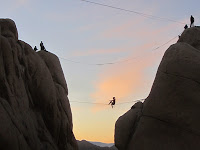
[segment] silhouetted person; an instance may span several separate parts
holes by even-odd
[[[184,27],[184,29],[187,29],[188,27],[187,23]]]
[[[34,51],[37,51],[38,50],[36,46],[34,47]]]
[[[114,96],[112,101],[111,99],[110,102],[108,105],[110,105],[110,103],[113,109],[113,105],[114,107],[116,100]]]
[[[42,41],[41,40],[40,46],[41,50],[47,51],[46,50],[44,46]]]
[[[191,24],[190,23],[190,27],[193,27],[194,25],[194,18],[191,14],[190,20]]]

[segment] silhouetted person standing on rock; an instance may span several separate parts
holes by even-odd
[[[188,27],[187,23],[184,27],[184,29],[187,29]]]
[[[37,51],[38,50],[36,46],[34,47],[34,51]]]
[[[191,14],[190,20],[191,24],[190,23],[190,27],[193,27],[194,25],[194,18]]]
[[[110,103],[113,109],[113,105],[114,107],[116,100],[114,96],[112,101],[111,99],[110,102],[108,105],[110,105]]]
[[[42,40],[40,44],[41,50],[47,51],[46,50],[44,46]]]

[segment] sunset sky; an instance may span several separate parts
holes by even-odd
[[[57,1],[53,0],[1,0],[0,18],[10,18],[14,20],[17,26],[19,34],[19,39],[25,41],[33,47],[37,45],[38,49],[40,41],[43,41],[44,45],[48,51],[54,53],[59,57],[65,76],[68,86],[70,103],[73,116],[73,124],[75,137],[79,140],[85,139],[91,141],[96,141],[110,143],[114,143],[114,128],[116,120],[127,111],[131,108],[135,100],[146,98],[149,93],[156,74],[157,68],[164,53],[169,46],[177,41],[179,36],[184,28],[185,24],[190,24],[189,16],[193,15],[195,19],[195,26],[200,24],[200,0],[133,0],[90,0],[90,1],[128,10],[131,11],[125,11],[108,7],[97,5],[80,0],[61,0]],[[111,106],[107,105],[114,95],[117,101],[117,105],[112,109]]]

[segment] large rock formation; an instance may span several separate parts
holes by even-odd
[[[7,19],[0,19],[0,149],[3,150],[74,150],[78,149],[77,144],[72,131],[72,116],[69,101],[67,96],[68,92],[66,83],[58,57],[48,52],[42,51],[37,53],[27,44],[25,42],[18,40],[18,34],[14,21]]]
[[[120,117],[116,123],[115,134],[115,145],[120,150],[190,150],[188,149],[198,150],[200,146],[200,80],[200,27],[193,27],[184,31],[177,43],[169,47],[164,56],[159,66],[155,80],[150,93],[145,102],[138,107],[138,104],[130,110],[124,115]]]

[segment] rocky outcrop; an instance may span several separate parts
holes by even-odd
[[[115,133],[118,133],[115,136],[115,144],[117,148],[121,150],[125,150],[127,148],[128,142],[134,132],[135,129],[142,113],[141,111],[143,106],[142,102],[138,102],[127,112],[117,120],[115,127]]]
[[[193,27],[184,31],[177,43],[169,47],[165,53],[158,69],[156,77],[150,93],[140,110],[131,110],[124,115],[120,117],[116,123],[115,136],[115,144],[119,150],[169,150],[186,150],[190,149],[194,150],[198,150],[200,146],[199,140],[200,140],[200,74],[200,27]],[[121,134],[124,134],[123,142],[119,140]],[[124,145],[126,149],[122,149]],[[126,125],[127,123],[131,125]]]
[[[42,51],[36,53],[29,45],[22,41],[18,40],[18,34],[14,21],[7,19],[0,19],[0,122],[0,149],[13,150],[74,150],[78,149],[77,144],[72,131],[72,117],[71,110],[68,98],[68,90],[58,57],[48,52]]]

